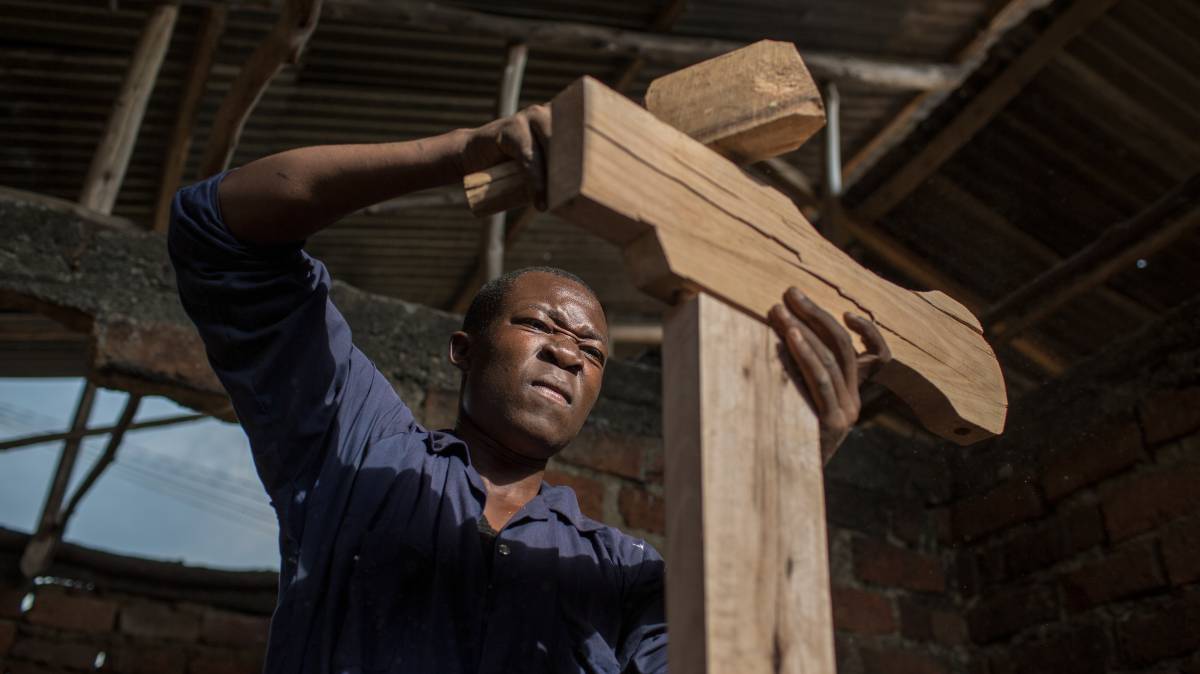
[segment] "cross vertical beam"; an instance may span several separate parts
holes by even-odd
[[[835,665],[818,420],[780,355],[781,343],[769,326],[708,294],[700,293],[671,308],[665,317],[663,359],[667,566],[667,611],[671,634],[668,657],[673,671],[715,674],[835,672]]]

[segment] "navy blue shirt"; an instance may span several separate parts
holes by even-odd
[[[168,242],[183,304],[205,341],[212,366],[226,388],[250,441],[257,470],[279,518],[281,559],[279,602],[272,620],[266,662],[267,672],[661,672],[667,670],[662,559],[650,545],[583,516],[571,489],[548,485],[505,525],[494,542],[489,574],[477,529],[487,495],[464,442],[450,433],[424,429],[370,360],[353,345],[349,327],[329,298],[330,278],[325,266],[305,253],[299,244],[264,246],[239,243],[222,223],[217,196],[221,175],[179,191],[175,199]]]

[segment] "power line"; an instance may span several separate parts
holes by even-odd
[[[118,461],[112,465],[121,471],[159,485],[164,489],[171,488],[190,495],[213,507],[222,508],[231,513],[250,518],[264,524],[275,525],[274,519],[263,516],[263,510],[253,510],[266,505],[260,500],[254,500],[225,491],[218,486],[206,483],[198,484],[194,482],[187,476],[152,470]]]

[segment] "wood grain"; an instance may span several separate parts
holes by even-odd
[[[789,43],[764,40],[655,79],[649,86],[645,102],[647,110],[660,119],[739,164],[753,163],[795,150],[825,124],[825,115],[818,88],[795,47]],[[529,204],[532,199],[517,162],[508,162],[464,177],[463,184],[469,208],[478,217]]]
[[[820,93],[794,45],[786,42],[765,40],[660,77],[650,83],[645,96],[645,107],[655,116],[739,164],[752,163],[796,150],[825,124],[825,114]]]
[[[999,364],[969,312],[945,295],[928,295],[903,289],[874,275],[820,236],[787,197],[748,178],[738,167],[591,78],[581,78],[553,101],[555,139],[550,152],[549,200],[555,213],[622,247],[640,239],[637,256],[626,255],[627,261],[641,260],[648,268],[630,272],[647,291],[671,303],[680,288],[700,288],[762,319],[792,284],[837,317],[848,311],[872,317],[887,336],[895,361],[877,377],[907,403],[929,430],[965,445],[1002,431],[1008,405]],[[651,232],[655,246],[641,238]]]
[[[781,344],[769,327],[708,293],[688,298],[668,312],[664,326],[664,424],[668,567],[667,609],[671,635],[669,655],[672,671],[718,674],[797,673],[833,673],[835,667],[818,422],[781,355]]]

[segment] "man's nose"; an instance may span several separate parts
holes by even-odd
[[[549,355],[553,362],[561,368],[574,372],[582,368],[583,363],[582,356],[578,346],[573,339],[565,335],[552,335],[547,341],[544,347],[544,352]]]

